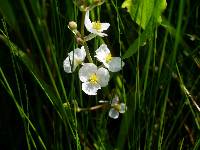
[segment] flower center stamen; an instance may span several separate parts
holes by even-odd
[[[92,28],[97,30],[97,31],[101,30],[102,27],[100,22],[98,21],[94,22],[92,22]]]
[[[112,60],[112,56],[110,52],[106,57],[106,63],[110,62]]]
[[[82,62],[82,60],[81,59],[77,59],[75,60],[76,64],[81,64]]]
[[[98,79],[95,73],[91,75],[89,79],[89,82],[95,84],[98,82]]]
[[[121,105],[120,104],[116,104],[113,106],[112,107],[119,112],[121,108]]]

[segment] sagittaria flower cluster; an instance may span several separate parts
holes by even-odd
[[[82,83],[82,89],[86,94],[91,95],[97,95],[97,91],[103,87],[107,86],[110,79],[110,76],[109,71],[112,72],[117,72],[121,70],[124,65],[124,63],[121,59],[120,57],[112,57],[111,53],[106,44],[101,44],[99,48],[95,51],[96,55],[94,57],[103,64],[99,67],[98,67],[92,62],[86,63],[85,60],[86,56],[89,55],[86,50],[87,46],[88,45],[82,44],[83,45],[81,48],[77,48],[69,53],[67,57],[64,61],[63,66],[66,73],[71,73],[75,71],[78,65],[82,65],[79,71],[79,78]],[[93,22],[90,20],[89,15],[89,10],[87,10],[85,14],[85,18],[84,23],[85,27],[90,33],[89,37],[93,37],[98,36],[102,37],[107,36],[107,34],[102,32],[108,29],[110,25],[109,23],[100,23],[99,21]],[[76,23],[72,22],[70,22],[70,28],[74,34],[80,38],[80,33],[78,32]],[[86,43],[86,41],[84,41],[81,37],[82,43]]]
[[[90,21],[90,10],[97,6],[101,5],[106,0],[97,0],[87,1],[83,0],[83,1],[76,0],[75,3],[83,13],[82,12],[81,29],[80,33],[77,28],[77,23],[73,21],[69,21],[68,27],[73,33],[75,36],[77,44],[82,46],[79,48],[77,48],[72,51],[68,53],[68,55],[64,61],[63,64],[64,71],[67,73],[72,73],[78,69],[79,78],[82,83],[82,90],[88,95],[97,95],[98,90],[108,85],[110,78],[110,72],[114,73],[121,70],[125,64],[120,57],[113,57],[108,47],[105,43],[101,44],[95,51],[93,58],[91,56],[87,42],[98,36],[102,38],[108,35],[104,32],[110,27],[110,23],[102,23],[99,21]],[[84,111],[92,110],[100,108],[104,108],[106,107],[110,108],[108,116],[114,119],[118,118],[120,113],[125,113],[127,107],[125,103],[119,101],[118,95],[116,96],[110,101],[101,101],[105,103],[89,108],[80,108],[76,102],[75,109],[77,112]],[[89,33],[86,37],[84,34],[84,31],[85,27]],[[94,63],[93,59],[96,59],[100,65],[98,66]],[[69,105],[62,104],[66,107]]]

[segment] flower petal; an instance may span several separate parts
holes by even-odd
[[[103,44],[95,51],[96,53],[95,57],[101,62],[105,63],[106,61],[106,57],[109,53],[110,55],[110,50],[108,49],[106,44]]]
[[[91,21],[89,17],[89,11],[90,10],[86,11],[85,19],[84,23],[87,30],[92,33],[98,35],[102,37],[107,36],[107,34],[101,32],[108,29],[110,25],[109,23],[100,23],[101,25],[101,29],[99,30],[93,29],[93,26]]]
[[[76,48],[75,50],[68,53],[68,57],[64,60],[63,65],[65,72],[69,73],[73,73],[71,72],[75,71],[76,67],[81,63],[83,62],[86,56],[86,53],[84,47],[82,46],[80,50],[80,48]],[[73,64],[73,68],[72,70],[72,66]]]
[[[82,46],[80,50],[80,48],[75,49],[74,52],[76,56],[76,58],[80,60],[81,62],[84,61],[84,60],[86,56],[86,52],[84,48],[84,46]]]
[[[72,72],[71,67],[70,60],[69,62],[69,57],[68,57],[64,60],[63,65],[64,71],[67,73],[71,73]]]
[[[100,32],[94,32],[94,34],[96,34],[101,37],[108,36],[107,34]]]
[[[64,60],[63,65],[64,71],[67,73],[72,73],[74,70],[75,72],[75,70],[78,65],[79,64],[75,63],[74,64],[73,63],[73,60],[69,59],[69,56]],[[72,70],[72,65],[73,64],[73,68]]]
[[[107,34],[101,32],[96,30],[97,29],[90,28],[88,31],[92,33],[102,37],[107,36]]]
[[[84,63],[82,67],[80,68],[79,73],[79,77],[82,82],[87,82],[89,79],[91,75],[92,74],[97,72],[97,66],[95,64],[91,63]]]
[[[76,62],[81,61],[82,62],[85,58],[86,57],[86,53],[83,45],[80,50],[80,48],[76,48],[75,50],[70,52],[71,53],[68,53],[69,58],[70,56],[70,60],[73,60],[74,57],[74,61],[78,61]]]
[[[102,88],[101,87],[99,84],[94,84],[89,82],[85,82],[83,83],[82,84],[82,89],[86,94],[91,95],[97,95],[97,90]]]
[[[102,67],[98,69],[96,74],[99,80],[98,79],[98,83],[99,83],[101,87],[103,87],[107,86],[110,78],[109,71],[106,69]]]
[[[119,112],[117,111],[113,108],[111,108],[109,112],[109,117],[114,118],[112,119],[117,119],[119,116]]]
[[[119,112],[122,113],[126,113],[124,112],[128,109],[127,108],[126,104],[122,103],[120,104],[120,108]]]
[[[84,23],[86,28],[90,33],[92,28],[92,23],[90,19],[89,18],[89,11],[90,10],[86,11],[85,18],[85,22]]]
[[[110,25],[109,23],[101,23],[101,28],[100,32],[101,32],[108,29]]]
[[[106,65],[104,66],[108,67],[108,70],[112,72],[117,72],[121,70],[124,65],[124,63],[121,59],[120,57],[113,57],[111,61]]]
[[[119,97],[118,96],[114,96],[116,97],[112,99],[111,106],[113,106],[119,103]]]
[[[75,49],[75,50],[68,53],[68,57],[69,57],[71,62],[73,62],[73,59],[76,59],[76,55],[75,51],[77,51],[77,49]]]

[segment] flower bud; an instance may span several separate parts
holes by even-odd
[[[87,11],[88,7],[86,5],[82,5],[79,7],[80,11]]]
[[[104,3],[106,1],[104,0],[93,0],[93,4],[96,5],[100,5]]]
[[[84,42],[82,38],[78,37],[77,36],[76,41],[78,45],[83,45]]]
[[[73,21],[70,21],[68,25],[69,29],[72,30],[72,31],[77,29],[77,23]]]

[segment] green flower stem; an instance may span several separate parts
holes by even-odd
[[[82,11],[81,25],[81,35],[83,39],[84,36],[84,24],[86,11]]]
[[[91,111],[94,111],[100,109],[105,109],[110,108],[110,105],[108,104],[100,104],[102,105],[98,105],[87,108],[79,108],[81,107],[75,108],[76,110],[76,112]]]
[[[87,108],[80,108],[77,103],[76,101],[74,108],[69,105],[69,103],[64,103],[63,106],[67,109],[74,109],[75,111],[75,112],[90,111],[94,111],[100,109],[106,109],[110,108],[110,104],[109,103],[105,103],[103,104],[97,105]]]
[[[84,24],[86,11],[83,11],[82,13],[81,26],[81,36],[83,40],[84,38]],[[85,49],[88,61],[91,63],[93,63],[93,61],[89,51],[89,49],[86,42],[84,41],[83,45]]]
[[[89,35],[84,37],[84,41],[88,41],[96,37],[98,35],[90,33]]]
[[[93,61],[89,51],[89,49],[86,42],[84,42],[84,45],[83,45],[85,49],[87,58],[90,63],[93,63]]]

